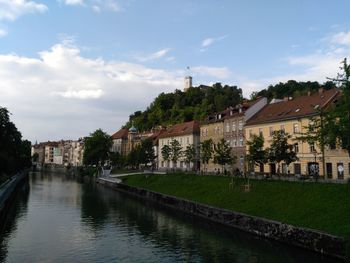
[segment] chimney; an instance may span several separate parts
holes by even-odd
[[[318,93],[321,94],[323,94],[323,88],[322,87],[318,89]]]

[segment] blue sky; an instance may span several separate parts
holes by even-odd
[[[100,128],[111,134],[120,128],[134,111],[144,109],[161,92],[168,92],[183,88],[183,77],[189,73],[194,77],[194,85],[222,82],[223,84],[238,85],[247,97],[253,92],[272,84],[293,79],[325,82],[327,76],[335,76],[339,69],[340,61],[345,57],[349,57],[350,47],[350,36],[349,1],[302,0],[288,1],[203,1],[71,0],[11,0],[0,0],[0,106],[5,106],[13,113],[12,118],[25,137],[33,141],[65,139],[76,139]],[[190,66],[190,73],[185,69]]]

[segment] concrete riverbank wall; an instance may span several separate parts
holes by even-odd
[[[140,188],[134,187],[128,185],[107,180],[100,178],[97,182],[117,190],[150,200],[167,207],[218,223],[248,232],[252,234],[278,241],[288,244],[308,249],[323,254],[342,259],[346,258],[346,243],[345,239],[315,230],[297,227],[279,222],[232,211],[213,207],[187,200],[159,193]]]
[[[0,219],[2,219],[3,218],[5,214],[7,209],[11,204],[12,197],[13,197],[17,188],[28,176],[28,172],[26,171],[17,174],[0,186]]]

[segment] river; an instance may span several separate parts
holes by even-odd
[[[20,189],[8,214],[6,222],[1,222],[0,243],[0,262],[184,262],[318,262],[338,262],[332,258],[324,257],[309,251],[284,245],[255,237],[239,231],[235,231],[166,209],[157,206],[151,203],[123,194],[93,183],[82,182],[73,177],[60,174],[48,174],[32,173],[29,178],[29,183]]]

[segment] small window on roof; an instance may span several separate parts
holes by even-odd
[[[314,106],[314,109],[318,109],[320,105],[318,104]]]
[[[295,112],[299,112],[300,110],[300,108],[299,108],[295,110]]]

